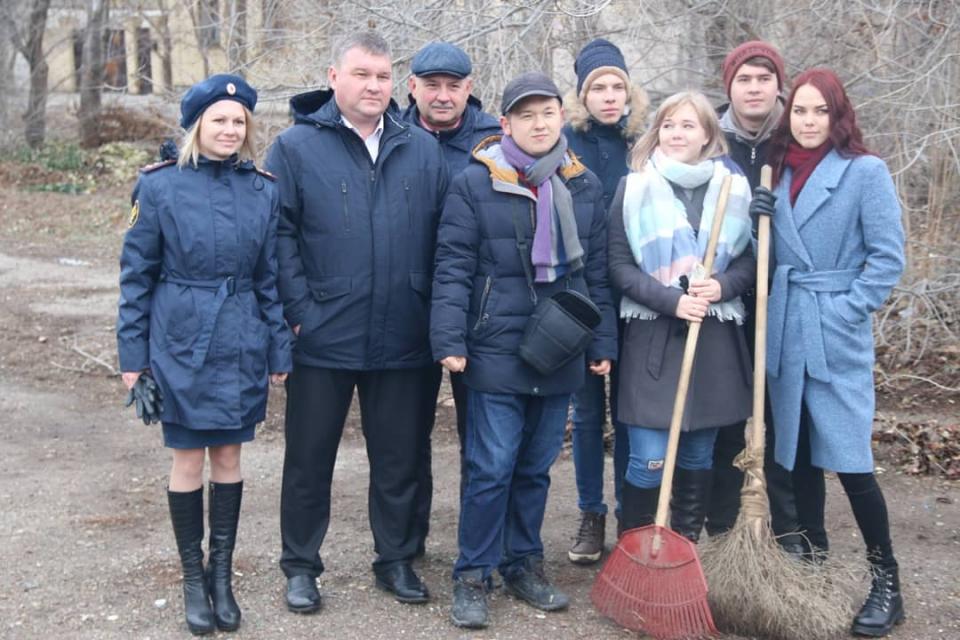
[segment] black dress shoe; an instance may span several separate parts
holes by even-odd
[[[288,610],[295,613],[308,614],[318,611],[321,606],[321,598],[316,585],[316,579],[308,575],[298,575],[290,577],[287,582],[286,601]]]
[[[429,593],[426,586],[420,579],[409,564],[404,562],[393,565],[382,569],[378,568],[374,570],[375,574],[377,587],[394,594],[396,600],[403,603],[417,604],[427,602],[429,598]]]

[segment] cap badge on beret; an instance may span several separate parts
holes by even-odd
[[[228,94],[232,96],[236,94],[236,86],[234,83],[230,82],[226,84],[226,90]]]

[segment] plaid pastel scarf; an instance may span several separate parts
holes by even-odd
[[[665,286],[680,288],[680,276],[687,275],[693,282],[708,277],[702,266],[722,182],[725,176],[732,175],[732,183],[713,268],[713,273],[723,273],[732,260],[744,251],[751,239],[751,223],[748,210],[751,197],[748,181],[726,156],[707,160],[693,166],[670,159],[657,148],[643,170],[627,175],[623,208],[624,224],[629,245],[639,268]],[[687,219],[685,207],[675,196],[669,182],[691,189],[709,181],[699,227],[703,232],[696,235]],[[710,304],[709,313],[721,320],[736,320],[739,325],[745,319],[745,308],[739,297],[733,300]],[[659,314],[641,303],[624,296],[621,303],[621,318],[655,319]]]

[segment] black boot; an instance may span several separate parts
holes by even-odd
[[[170,513],[182,567],[185,617],[188,628],[195,635],[209,634],[215,630],[214,616],[210,604],[208,590],[204,579],[202,541],[204,536],[203,515],[203,488],[190,492],[167,492]]]
[[[671,501],[671,529],[695,543],[699,540],[704,521],[709,500],[712,480],[712,470],[689,470],[677,467],[675,473]]]
[[[871,588],[865,602],[854,619],[851,630],[854,634],[873,637],[882,637],[888,635],[894,626],[902,622],[905,618],[902,596],[900,590],[898,568],[895,562],[891,565],[873,564],[873,576]]]
[[[623,533],[635,528],[650,525],[654,523],[659,493],[659,487],[649,488],[643,488],[637,487],[624,480],[622,487],[620,524]]]
[[[210,540],[207,573],[207,583],[213,608],[217,628],[222,631],[234,631],[240,626],[241,612],[232,593],[232,557],[235,545],[243,488],[243,481],[228,484],[209,482],[210,505],[209,516]]]

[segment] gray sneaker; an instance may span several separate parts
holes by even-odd
[[[453,595],[453,601],[451,611],[451,621],[458,627],[473,629],[481,629],[488,626],[488,608],[486,598],[486,586],[479,572],[469,572],[454,578]]]
[[[568,557],[571,562],[583,565],[596,563],[600,558],[604,549],[605,533],[605,514],[601,513],[582,512],[578,532],[574,544],[568,552]]]
[[[538,559],[527,559],[523,569],[508,577],[504,577],[504,586],[507,592],[536,608],[545,611],[554,611],[567,608],[569,604],[568,596],[552,585],[545,575],[542,560]]]

